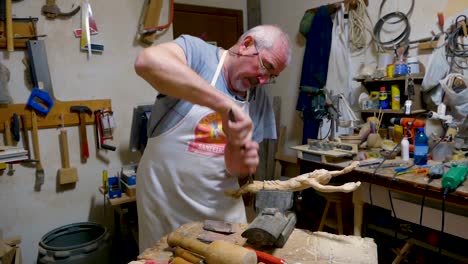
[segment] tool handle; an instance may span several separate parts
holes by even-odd
[[[4,123],[5,131],[5,145],[7,146],[11,146],[13,145],[12,141],[12,137],[10,124],[10,120],[6,120]]]
[[[207,251],[209,245],[203,243],[195,239],[193,239],[185,237],[178,233],[174,232],[173,232],[168,235],[167,240],[168,245],[172,247],[176,247],[179,246],[187,250],[195,253],[202,256],[206,256]]]
[[[174,255],[177,257],[183,258],[183,259],[188,261],[191,263],[201,263],[202,260],[204,260],[200,257],[198,257],[191,253],[191,252],[184,249],[180,247],[177,247],[174,252]]]
[[[42,169],[42,165],[40,161],[41,160],[40,155],[39,143],[38,134],[38,130],[37,117],[35,112],[33,110],[31,113],[32,134],[32,140],[34,156],[37,161],[36,166],[37,169]]]
[[[86,122],[86,118],[85,113],[80,113],[80,127],[81,141],[82,157],[83,161],[86,161],[89,157],[89,149],[87,139]]]
[[[181,257],[175,257],[175,259],[174,257],[170,263],[173,264],[190,264],[195,263],[197,262],[192,262],[188,261],[185,259]]]
[[[267,253],[260,251],[254,249],[249,247],[246,247],[246,248],[255,252],[257,256],[257,260],[258,262],[262,262],[266,264],[286,264],[285,260]]]
[[[64,129],[63,128],[60,132],[60,139],[62,164],[63,168],[70,168],[69,153],[68,143],[67,136],[67,131]]]
[[[14,43],[12,14],[12,0],[6,0],[5,3],[5,12],[6,28],[7,48],[8,51],[14,51]]]

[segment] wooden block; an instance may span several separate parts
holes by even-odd
[[[132,185],[129,185],[123,181],[121,179],[121,186],[123,191],[130,197],[132,197],[136,196],[136,185],[130,186]]]
[[[73,168],[63,168],[59,169],[58,174],[59,180],[59,184],[64,185],[62,184],[67,184],[74,183],[78,181],[77,169],[72,167]]]

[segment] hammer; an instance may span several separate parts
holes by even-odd
[[[80,131],[80,135],[81,151],[82,162],[86,162],[87,158],[89,158],[89,151],[87,139],[86,122],[86,114],[91,115],[92,113],[91,109],[89,107],[85,106],[71,106],[70,108],[70,112],[75,112],[79,114]]]
[[[257,257],[255,252],[238,245],[221,240],[216,240],[209,244],[203,243],[195,239],[188,238],[178,233],[173,232],[168,235],[167,240],[168,245],[172,247],[180,246],[181,247],[204,257],[207,264],[257,264]]]

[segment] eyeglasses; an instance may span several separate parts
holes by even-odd
[[[258,49],[255,43],[254,45],[256,52],[257,53],[251,55],[256,55],[258,58],[260,67],[263,73],[263,74],[268,76],[268,80],[263,84],[271,84],[276,82],[277,75],[271,74],[269,69],[265,66],[260,56],[259,50]]]

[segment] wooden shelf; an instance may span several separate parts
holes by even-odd
[[[99,187],[99,191],[102,193],[112,206],[115,206],[127,203],[135,202],[136,200],[136,196],[129,196],[124,192],[122,192],[122,196],[119,198],[114,198],[110,199],[108,195],[105,192],[103,186]]]
[[[47,116],[37,114],[38,127],[39,129],[50,128],[56,128],[60,127],[62,122],[61,118],[61,114],[63,114],[64,120],[64,126],[79,126],[79,114],[70,112],[70,106],[86,106],[90,108],[93,113],[95,110],[107,108],[111,110],[111,99],[104,99],[102,100],[93,100],[71,101],[61,101],[55,100],[54,105]],[[25,122],[27,129],[31,129],[31,113],[32,109],[25,104],[11,104],[7,105],[0,105],[0,132],[5,131],[5,122],[11,119],[14,113],[25,118]],[[85,120],[87,125],[94,124],[94,113],[87,115]]]
[[[390,110],[384,109],[386,110],[379,110],[383,113],[400,114],[405,114],[405,111],[403,110]],[[418,110],[412,110],[410,115],[418,114],[423,113],[428,111],[424,109],[420,109]],[[361,113],[377,113],[380,111],[378,110],[360,110]]]
[[[355,79],[356,81],[365,83],[378,82],[384,82],[401,81],[405,81],[408,77],[408,79],[411,78],[414,80],[422,80],[424,77],[424,75],[418,74],[419,75],[405,76],[394,77],[390,78],[386,77],[379,79]]]

